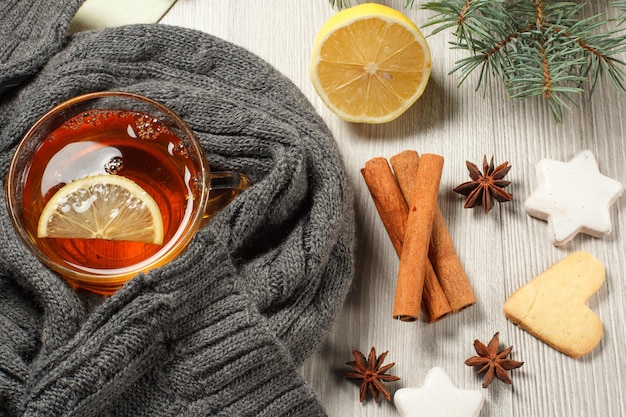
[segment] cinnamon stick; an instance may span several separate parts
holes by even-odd
[[[370,159],[366,162],[365,167],[361,169],[362,175],[369,190],[380,217],[384,225],[397,254],[401,254],[406,227],[406,223],[408,216],[408,209],[407,204],[390,167],[386,159],[381,157]]]
[[[453,311],[458,311],[476,303],[476,298],[457,253],[441,210],[437,207],[435,211],[429,249],[429,258],[450,305]],[[406,200],[409,201],[414,192],[415,175],[419,165],[419,154],[415,151],[405,151],[390,158],[396,178]]]
[[[426,320],[429,323],[433,323],[440,320],[453,311],[442,288],[431,263],[428,261],[426,265],[426,273],[424,277],[424,284],[423,288],[421,308],[425,313],[427,317]]]
[[[408,216],[408,207],[400,188],[385,158],[374,158],[366,163],[361,172],[372,197],[376,208],[398,256],[401,256],[403,243],[406,231],[406,223]],[[452,310],[431,265],[429,263],[424,280],[424,288],[422,298],[422,307],[427,317],[427,321],[431,323],[439,320],[451,312]]]
[[[428,254],[434,216],[437,206],[437,199],[443,166],[443,157],[432,154],[424,154],[421,158],[415,178],[414,192],[410,200],[405,237],[399,267],[393,316],[403,321],[413,321],[419,318],[425,278],[429,259]]]

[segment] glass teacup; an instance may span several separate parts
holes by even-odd
[[[182,252],[196,232],[213,215],[250,184],[245,174],[229,171],[211,172],[203,149],[190,127],[177,115],[161,103],[133,93],[108,91],[83,95],[69,100],[55,107],[38,120],[23,137],[12,159],[6,183],[8,210],[19,235],[40,260],[63,277],[73,288],[81,288],[105,295],[112,294],[136,274],[164,265]]]

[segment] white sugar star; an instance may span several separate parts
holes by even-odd
[[[394,396],[394,402],[401,417],[477,417],[483,405],[484,397],[481,391],[462,389],[456,388],[442,368],[435,367],[430,370],[426,376],[424,384],[421,388],[404,388],[397,390]]]
[[[526,201],[524,208],[529,215],[547,221],[551,232],[552,243],[556,246],[560,246],[568,242],[579,233],[584,233],[599,238],[608,235],[612,229],[609,207],[623,192],[623,185],[619,182],[603,175],[599,171],[594,155],[591,151],[587,150],[581,152],[568,162],[564,162],[544,159],[539,162],[536,167],[536,172],[539,182],[539,188],[530,195]]]

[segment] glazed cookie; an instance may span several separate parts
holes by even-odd
[[[536,172],[540,186],[529,196],[524,205],[525,210],[529,215],[548,222],[551,241],[556,246],[564,245],[579,233],[583,233],[600,238],[609,234],[612,228],[609,207],[623,193],[623,185],[619,182],[603,175],[599,171],[595,157],[591,151],[585,150],[576,155],[572,160],[566,162],[544,159],[537,164]]]
[[[605,269],[601,262],[587,252],[575,252],[552,266],[513,293],[506,302],[503,309],[506,317],[515,324],[554,348],[574,358],[580,357],[591,351],[599,342],[603,333],[603,325],[599,318],[585,303],[602,285],[605,279]]]
[[[397,390],[394,396],[394,402],[401,417],[429,417],[452,416],[477,417],[484,403],[484,394],[480,391],[456,388],[444,370],[439,367],[434,367],[429,371],[421,388],[404,388]]]

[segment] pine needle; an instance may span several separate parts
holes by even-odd
[[[612,1],[609,3],[619,11],[619,14],[617,18],[618,24],[623,24],[626,20],[626,1],[625,1],[619,0],[621,1]]]
[[[358,1],[348,0],[329,0],[331,7],[335,8],[335,7],[340,10],[343,9],[348,8],[357,4],[358,4]]]
[[[459,73],[459,83],[466,81],[471,74],[478,71],[477,90],[482,86],[485,90],[491,86],[490,77],[500,80],[511,98],[520,100],[535,97],[543,97],[557,122],[562,122],[564,111],[571,111],[572,106],[577,106],[576,97],[587,90],[591,96],[601,76],[607,76],[615,88],[622,91],[626,90],[626,63],[618,57],[626,51],[626,36],[620,25],[626,22],[626,0],[608,2],[618,10],[618,19],[608,19],[601,14],[583,18],[583,3],[557,1],[525,0],[520,1],[498,0],[445,0],[428,2],[421,7],[434,13],[425,26],[433,27],[432,36],[447,29],[452,30],[451,48],[465,50],[470,56],[458,60],[450,73]]]

